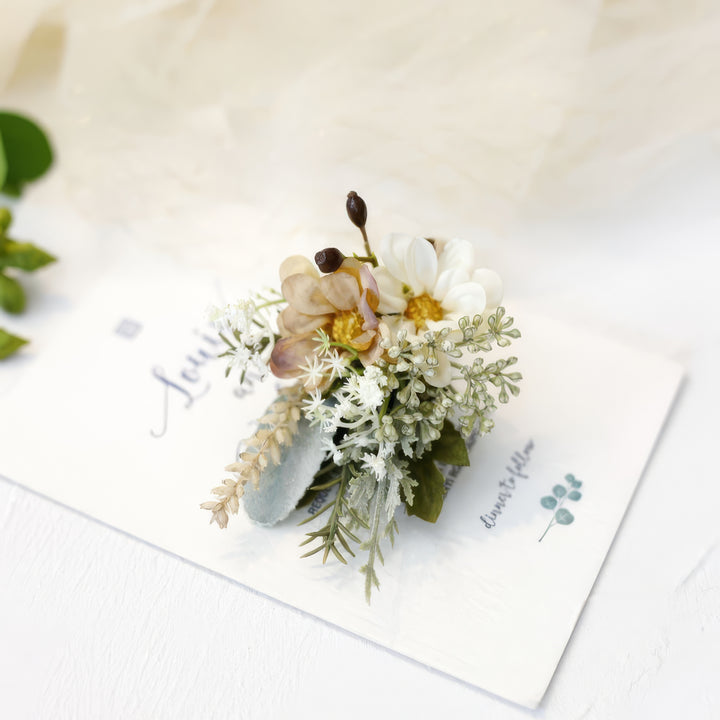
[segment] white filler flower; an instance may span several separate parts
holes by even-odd
[[[380,256],[382,266],[373,271],[380,293],[379,312],[383,314],[398,314],[405,320],[414,321],[416,334],[426,329],[438,330],[444,327],[456,327],[458,319],[464,316],[473,316],[498,307],[502,298],[502,284],[499,276],[492,270],[475,267],[473,246],[468,241],[456,239],[443,243],[430,241],[424,238],[393,233],[382,241]]]

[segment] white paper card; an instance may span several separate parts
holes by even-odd
[[[241,513],[224,532],[208,524],[209,514],[198,507],[223,477],[222,467],[233,459],[237,443],[252,432],[254,422],[275,394],[273,377],[249,393],[240,392],[235,379],[224,379],[224,362],[215,360],[217,339],[201,320],[202,308],[218,299],[218,282],[174,267],[148,264],[142,269],[114,269],[67,319],[54,345],[0,401],[0,474],[147,541],[424,663],[517,703],[533,707],[541,701],[624,514],[678,388],[683,371],[674,363],[510,307],[524,338],[511,346],[524,376],[521,394],[498,412],[493,433],[477,441],[471,454],[472,466],[451,477],[443,514],[435,525],[398,515],[400,533],[379,574],[382,587],[369,607],[364,600],[361,552],[349,568],[330,562],[323,567],[318,555],[301,560],[298,545],[309,526],[296,527],[309,510],[298,510],[276,528],[256,527]],[[228,296],[244,295],[247,287],[240,281]]]

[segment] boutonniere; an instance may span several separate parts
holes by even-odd
[[[383,540],[394,541],[398,508],[431,524],[439,518],[445,494],[444,468],[469,465],[467,440],[491,431],[496,407],[518,393],[517,357],[487,358],[494,346],[504,348],[521,335],[501,305],[502,283],[495,271],[475,265],[473,246],[465,240],[442,240],[395,234],[384,238],[376,255],[366,233],[367,208],[363,200],[353,191],[347,196],[347,214],[363,235],[364,255],[347,255],[336,247],[319,250],[313,260],[294,254],[280,263],[280,293],[264,293],[211,312],[223,342],[229,371],[237,371],[241,383],[251,374],[280,378],[284,385],[235,460],[225,468],[232,475],[212,491],[216,498],[201,505],[222,529],[243,503],[250,518],[267,526],[286,518],[295,507],[307,503],[320,507],[303,522],[320,519],[304,539],[305,557],[321,552],[324,563],[331,554],[343,564],[359,550],[367,554],[362,568],[368,602],[373,586],[379,587],[376,562],[383,561]]]

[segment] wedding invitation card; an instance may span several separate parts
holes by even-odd
[[[274,528],[257,527],[241,511],[224,531],[208,523],[209,514],[198,507],[226,475],[222,468],[234,460],[238,443],[253,432],[255,421],[275,396],[278,382],[273,376],[241,386],[224,376],[225,363],[216,359],[223,345],[202,314],[207,305],[246,296],[256,278],[251,271],[229,283],[159,260],[116,264],[58,325],[54,340],[0,398],[0,475],[153,544],[418,661],[524,706],[535,707],[541,701],[651,454],[680,383],[683,371],[676,363],[534,314],[506,299],[505,304],[523,336],[511,347],[523,376],[520,395],[497,413],[494,432],[474,440],[470,466],[447,471],[445,508],[435,525],[398,513],[399,532],[378,573],[381,587],[366,604],[359,558],[350,559],[350,569],[316,555],[301,560],[303,533],[324,522],[321,518],[298,528],[323,499],[297,510]]]

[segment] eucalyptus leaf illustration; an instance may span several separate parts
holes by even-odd
[[[577,480],[574,475],[570,474],[569,474],[565,476],[565,479],[568,484],[574,488],[579,488],[582,484],[582,482]]]
[[[556,522],[562,525],[569,525],[574,521],[574,517],[572,513],[568,510],[564,508],[561,508],[556,511],[555,516]]]
[[[543,540],[548,531],[555,525],[569,525],[575,521],[575,515],[563,506],[566,500],[577,502],[581,500],[582,494],[577,490],[583,483],[570,473],[565,475],[565,481],[568,485],[557,484],[552,487],[552,495],[543,496],[540,500],[542,507],[549,510],[554,510],[553,515],[541,537],[539,538],[539,542]]]

